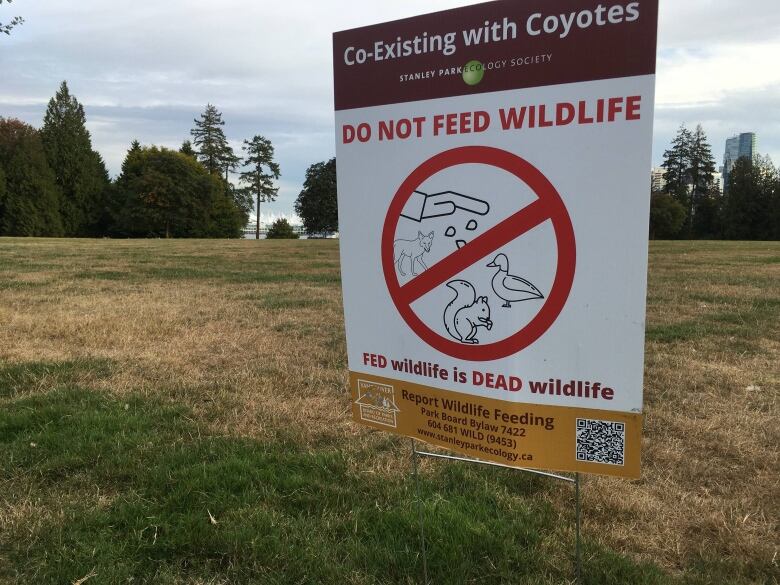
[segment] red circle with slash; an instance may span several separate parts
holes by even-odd
[[[390,204],[384,224],[381,245],[381,254],[384,275],[390,295],[399,313],[412,330],[430,346],[452,357],[467,360],[484,361],[498,359],[517,353],[533,343],[546,332],[558,317],[568,298],[573,283],[576,261],[575,238],[571,220],[560,196],[550,181],[535,167],[519,156],[498,148],[482,146],[466,146],[445,151],[430,158],[417,167],[399,187]],[[541,308],[531,321],[515,333],[499,341],[486,344],[463,344],[444,337],[424,323],[410,307],[413,302],[499,248],[548,220],[552,223],[558,251],[556,271],[551,290]],[[492,166],[510,173],[526,184],[536,194],[537,199],[491,228],[403,285],[399,283],[395,269],[393,247],[397,225],[405,205],[416,189],[428,178],[445,169],[461,164],[482,164]]]

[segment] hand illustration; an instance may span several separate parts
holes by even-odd
[[[489,212],[490,206],[486,201],[452,191],[446,191],[432,194],[428,194],[415,190],[404,208],[401,216],[414,221],[419,222],[426,219],[452,215],[458,210],[484,216]]]

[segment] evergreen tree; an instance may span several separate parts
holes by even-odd
[[[256,201],[256,239],[259,239],[260,225],[260,203],[274,201],[278,192],[278,187],[274,187],[273,181],[280,178],[280,166],[273,160],[274,154],[274,149],[270,141],[262,136],[256,134],[251,141],[245,140],[242,149],[247,153],[243,163],[250,168],[240,174],[240,182],[246,186],[244,191]]]
[[[664,177],[666,183],[664,191],[672,196],[685,207],[686,215],[681,234],[687,238],[711,235],[716,223],[715,214],[719,205],[714,193],[713,174],[715,170],[715,161],[701,124],[692,133],[682,124],[669,149],[665,151],[663,165],[666,170]],[[694,219],[699,212],[704,215],[701,219]]]
[[[689,182],[687,206],[686,228],[688,237],[699,237],[712,236],[716,220],[719,192],[716,196],[713,175],[716,169],[715,162],[711,149],[701,125],[698,125],[692,134],[689,148],[688,175]]]
[[[338,231],[337,183],[336,178],[336,158],[314,164],[307,169],[303,188],[295,202],[295,211],[302,220],[305,229],[308,234]]]
[[[775,168],[774,177],[769,180],[770,202],[770,207],[769,220],[770,226],[768,239],[775,240],[780,240],[780,167]]]
[[[65,234],[71,236],[86,236],[101,235],[101,219],[104,215],[106,195],[109,179],[105,165],[101,157],[92,147],[90,134],[85,125],[85,114],[82,106],[75,97],[70,94],[67,84],[64,80],[55,96],[49,101],[41,134],[48,162],[54,172],[56,182],[62,192],[61,213]]]
[[[7,190],[6,187],[6,180],[5,173],[3,167],[2,162],[0,162],[0,225],[2,225],[4,214],[4,204],[6,197]]]
[[[777,196],[778,178],[778,170],[773,164],[769,156],[755,156],[753,163],[757,170],[758,179],[757,198],[758,217],[756,219],[756,230],[753,238],[761,240],[777,239],[778,227],[774,222],[775,216],[773,208],[775,204],[774,200]]]
[[[190,140],[184,140],[179,150],[180,153],[189,156],[193,158],[197,158],[197,154],[193,148]]]
[[[201,114],[200,119],[194,119],[195,126],[190,132],[193,137],[193,143],[197,153],[197,160],[212,174],[221,176],[225,168],[227,154],[232,152],[222,128],[224,124],[221,113],[211,104],[207,104],[205,111]]]
[[[229,174],[236,171],[240,165],[242,161],[241,157],[235,154],[234,150],[228,144],[222,155],[222,163],[224,171],[224,178],[226,182],[229,182]]]
[[[722,218],[724,236],[728,239],[740,239],[744,240],[755,239],[763,240],[776,239],[780,230],[775,209],[778,190],[780,183],[777,170],[769,159],[760,156],[753,160],[747,157],[738,158],[728,176],[728,185],[724,199]]]
[[[135,154],[141,151],[141,146],[140,142],[135,138],[131,143],[130,147],[122,164],[121,172],[124,173],[128,164],[129,159]]]
[[[15,236],[63,236],[63,230],[59,211],[60,193],[55,183],[54,175],[47,161],[39,132],[32,127],[18,120],[0,118],[0,235]]]
[[[671,195],[687,208],[688,199],[689,171],[690,152],[692,136],[690,131],[683,125],[681,125],[669,149],[664,152],[663,159],[663,166],[666,170],[664,174],[665,185],[664,192]]]
[[[695,205],[695,209],[692,224],[692,231],[696,238],[709,239],[716,239],[721,237],[722,230],[721,223],[721,208],[723,200],[720,190],[714,184],[708,192],[698,197]]]
[[[293,228],[285,218],[280,218],[272,224],[267,233],[267,239],[298,239],[299,235],[295,232]]]

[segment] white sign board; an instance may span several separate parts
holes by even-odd
[[[635,477],[639,475],[651,143],[654,87],[657,0],[605,4],[533,0],[493,2],[334,34],[337,160],[342,277],[350,375],[356,421],[486,459],[512,465]]]

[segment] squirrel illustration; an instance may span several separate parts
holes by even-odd
[[[470,344],[478,344],[479,340],[475,336],[479,327],[486,327],[488,331],[492,329],[493,324],[490,318],[490,309],[486,296],[477,297],[476,292],[472,284],[463,280],[454,280],[447,283],[448,287],[455,291],[455,297],[446,307],[443,314],[445,328],[451,337],[463,343]]]

